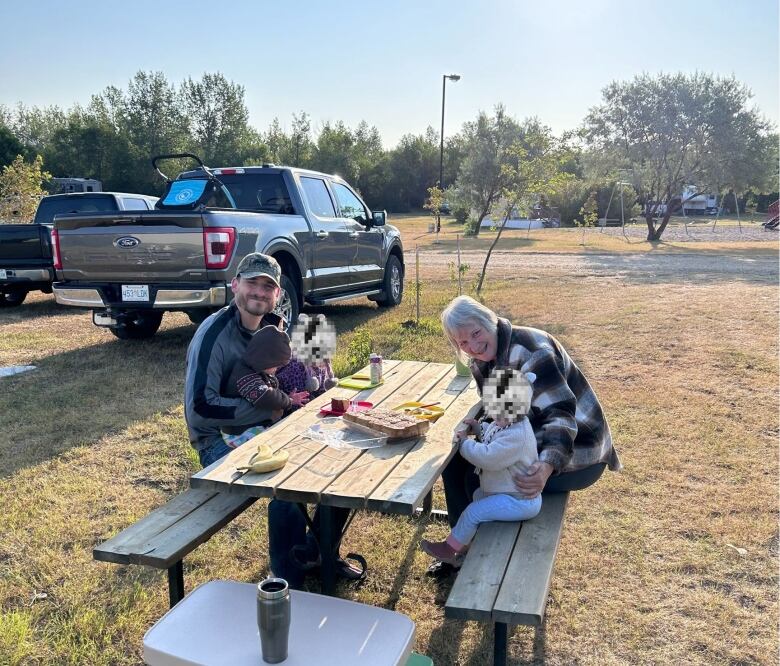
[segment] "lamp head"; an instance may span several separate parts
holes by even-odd
[[[460,75],[455,74],[451,74],[449,75],[445,75],[447,79],[451,80],[452,81],[457,81],[461,78]]]

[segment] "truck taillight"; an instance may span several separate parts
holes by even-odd
[[[211,269],[223,269],[227,267],[231,258],[235,242],[235,228],[228,228],[212,227],[203,229],[203,237],[206,268]]]
[[[59,242],[59,238],[57,230],[52,229],[50,233],[51,237],[51,242],[53,261],[53,266],[55,270],[62,270],[61,254],[60,249]]]

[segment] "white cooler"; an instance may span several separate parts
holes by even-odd
[[[144,636],[144,661],[151,666],[257,666],[263,664],[256,611],[256,585],[229,581],[213,581],[199,586],[163,616]],[[291,595],[291,619],[288,658],[282,663],[286,666],[349,666],[353,664],[369,666],[393,666],[406,664],[413,646],[415,626],[411,619],[400,613],[342,599],[292,590]]]

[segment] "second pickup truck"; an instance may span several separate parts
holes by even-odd
[[[54,275],[52,250],[50,235],[55,215],[66,213],[98,211],[109,212],[128,210],[152,210],[158,198],[136,194],[109,192],[87,192],[44,196],[40,201],[32,224],[0,224],[0,307],[21,305],[30,291],[38,290],[51,294]]]
[[[120,339],[150,338],[157,331],[165,311],[185,311],[196,324],[232,299],[230,284],[240,260],[249,252],[263,252],[276,258],[283,270],[282,289],[277,310],[292,325],[304,303],[316,305],[362,296],[387,306],[399,305],[403,295],[404,257],[399,230],[387,224],[385,211],[371,211],[353,189],[339,177],[301,169],[268,165],[208,170],[204,167],[180,173],[154,211],[58,215],[53,233],[56,279],[53,288],[57,303],[92,309],[94,324],[107,327]],[[216,182],[211,198],[188,209],[164,202],[186,202],[193,192],[203,192],[203,181]]]

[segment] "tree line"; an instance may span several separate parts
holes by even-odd
[[[777,129],[749,105],[750,91],[735,79],[699,74],[641,75],[630,81],[612,83],[602,92],[602,103],[591,109],[580,129],[557,136],[536,117],[517,121],[500,105],[470,121],[445,141],[443,197],[475,234],[485,216],[509,215],[507,206],[555,210],[562,224],[584,223],[594,205],[602,217],[619,182],[630,214],[644,214],[648,225],[648,238],[659,237],[669,219],[660,206],[670,215],[683,204],[679,195],[687,184],[704,193],[737,192],[743,202],[777,190]],[[378,129],[364,121],[352,128],[340,121],[327,122],[315,129],[306,111],[294,114],[286,130],[277,117],[264,132],[250,126],[244,87],[215,72],[174,85],[160,72],[138,72],[124,89],[111,86],[92,96],[90,103],[65,110],[58,107],[0,107],[0,165],[10,165],[18,154],[31,164],[39,155],[46,171],[53,175],[95,178],[103,182],[104,189],[159,195],[163,184],[150,165],[151,156],[162,153],[194,152],[209,166],[232,166],[274,163],[339,174],[358,189],[369,206],[402,213],[424,207],[439,179],[439,134],[430,126],[421,134],[405,134],[394,148],[385,149]],[[169,165],[172,172],[189,164]]]

